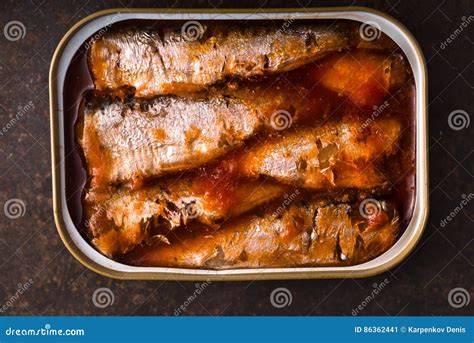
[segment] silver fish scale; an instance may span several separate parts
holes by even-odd
[[[157,176],[166,170],[186,166],[190,167],[199,165],[221,155],[251,136],[262,125],[256,112],[237,100],[218,98],[195,100],[172,96],[166,96],[154,99],[146,111],[141,110],[138,104],[130,107],[120,102],[111,103],[98,110],[87,109],[85,119],[85,131],[94,130],[97,134],[101,146],[107,150],[112,158],[111,177],[113,181],[126,180],[134,175],[147,176]]]

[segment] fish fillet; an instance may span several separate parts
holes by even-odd
[[[246,215],[227,223],[218,231],[206,230],[197,233],[173,232],[169,239],[170,244],[159,243],[152,247],[138,248],[125,257],[126,262],[134,265],[191,268],[225,269],[240,268],[318,266],[329,266],[357,264],[371,259],[386,251],[395,242],[400,228],[397,212],[386,202],[372,199],[376,208],[363,216],[359,208],[361,203],[347,204],[349,203],[330,204],[325,200],[306,203],[296,202],[292,204],[280,215],[276,216],[270,211],[262,216]]]
[[[92,41],[89,56],[89,65],[97,91],[133,89],[136,97],[146,97],[163,94],[175,94],[202,90],[215,83],[230,77],[247,78],[258,75],[278,73],[294,69],[328,54],[358,44],[352,40],[354,29],[351,25],[342,24],[328,25],[315,24],[311,25],[296,23],[283,30],[281,25],[273,24],[237,26],[230,23],[208,25],[195,22],[196,36],[189,37],[186,33],[186,22],[183,26],[165,27],[150,30],[131,28],[107,32],[98,39]]]
[[[104,184],[120,182],[138,182],[144,178],[200,165],[227,152],[234,147],[241,145],[243,141],[251,136],[262,124],[257,110],[235,100],[222,97],[215,97],[210,99],[194,100],[172,96],[156,98],[148,103],[139,103],[135,102],[130,105],[118,101],[100,106],[85,106],[81,123],[77,126],[79,141],[83,149],[89,171],[94,187]]]
[[[283,196],[289,187],[275,183],[247,180],[229,185],[221,185],[226,188],[226,193],[209,192],[205,189],[193,188],[190,184],[191,180],[184,179],[175,183],[155,185],[138,190],[120,189],[110,196],[100,199],[101,194],[89,193],[88,202],[89,219],[87,223],[93,238],[92,242],[101,252],[108,256],[124,253],[157,235],[187,224],[192,221],[197,221],[215,227],[230,217],[236,216],[273,199]],[[212,197],[217,194],[218,198]]]
[[[307,188],[321,189],[342,188],[351,188],[366,189],[375,188],[385,181],[385,177],[377,169],[373,162],[396,153],[401,131],[401,126],[398,120],[393,118],[381,118],[372,122],[365,130],[361,130],[364,123],[358,120],[337,122],[314,128],[305,127],[266,141],[251,148],[242,156],[240,164],[243,175],[253,176],[264,175],[275,179],[281,182]]]

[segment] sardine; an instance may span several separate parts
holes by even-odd
[[[118,190],[111,195],[98,194],[93,192],[88,194],[87,200],[87,210],[90,218],[87,222],[93,243],[104,255],[111,256],[125,253],[140,244],[169,231],[196,221],[213,227],[217,227],[228,218],[237,216],[269,201],[283,196],[289,187],[275,183],[252,180],[242,180],[226,185],[220,185],[221,189],[211,191],[198,187],[199,180],[195,180],[195,186],[190,179],[183,179],[176,182],[165,182],[138,190],[123,188]]]
[[[349,188],[366,189],[376,188],[386,181],[384,175],[379,171],[374,163],[378,160],[382,160],[396,152],[401,133],[401,126],[399,120],[392,118],[381,118],[374,121],[364,129],[364,122],[357,120],[348,120],[324,125],[317,127],[306,127],[289,132],[281,136],[267,140],[252,147],[241,157],[241,174],[248,176],[258,176],[263,175],[287,184],[320,190]]]
[[[263,123],[259,118],[258,110],[233,99],[218,97],[202,99],[192,99],[170,96],[156,98],[148,103],[134,102],[130,105],[117,101],[99,106],[85,106],[80,123],[77,127],[79,141],[83,149],[89,172],[94,186],[118,182],[131,183],[138,182],[150,176],[158,176],[164,173],[195,167],[217,157],[238,146],[255,133]]]
[[[209,26],[205,23],[189,22],[179,26],[145,29],[127,28],[117,31],[110,30],[99,38],[92,40],[89,55],[89,65],[97,91],[120,91],[126,88],[132,88],[135,96],[139,97],[200,91],[211,85],[230,77],[247,78],[260,75],[284,72],[294,69],[324,56],[331,52],[354,46],[358,43],[354,36],[354,26],[346,24],[306,24],[294,23],[286,28],[276,24],[234,25],[230,23],[216,24]]]
[[[313,201],[308,203],[294,202],[277,217],[271,210],[261,216],[251,214],[240,217],[227,223],[218,231],[202,229],[202,232],[174,232],[169,238],[169,244],[157,243],[152,247],[138,248],[123,258],[125,262],[134,265],[188,268],[230,269],[242,268],[320,266],[336,266],[357,264],[371,259],[385,252],[395,242],[400,228],[398,214],[390,204],[379,200],[372,199],[374,209],[364,212],[362,202],[331,204],[326,200]]]

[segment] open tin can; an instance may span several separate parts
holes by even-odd
[[[428,208],[427,115],[426,105],[427,99],[427,80],[425,63],[419,46],[411,34],[397,21],[385,14],[371,9],[357,7],[341,8],[270,9],[256,12],[249,10],[215,10],[211,11],[184,9],[111,9],[95,13],[80,21],[69,30],[58,45],[52,60],[50,72],[50,102],[54,217],[59,234],[69,251],[83,264],[92,270],[106,276],[121,279],[221,280],[291,279],[314,278],[330,278],[365,277],[383,272],[400,263],[410,252],[420,239],[427,219]],[[67,101],[65,83],[76,84],[76,91],[80,91],[82,75],[76,73],[73,80],[68,80],[67,72],[85,43],[96,34],[121,21],[138,20],[170,20],[175,21],[208,20],[303,20],[346,19],[370,24],[380,30],[395,42],[405,55],[411,67],[416,90],[414,123],[415,129],[415,187],[412,212],[408,225],[399,239],[389,250],[376,258],[358,265],[338,267],[265,268],[251,269],[215,270],[154,267],[139,267],[122,264],[106,257],[93,248],[80,232],[73,217],[77,216],[71,206],[70,197],[79,199],[82,188],[78,188],[72,196],[67,190],[68,184],[81,176],[77,174],[80,161],[65,163],[68,156],[77,146],[69,138],[73,123],[67,116],[67,109],[78,105]]]

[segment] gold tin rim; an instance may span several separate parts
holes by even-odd
[[[145,280],[230,281],[292,279],[309,279],[356,278],[373,276],[393,268],[407,258],[419,241],[425,228],[428,215],[428,165],[427,142],[427,74],[425,61],[420,46],[406,27],[397,20],[384,12],[361,6],[348,7],[272,8],[262,10],[259,14],[288,13],[289,18],[293,13],[302,12],[315,14],[322,12],[346,13],[365,12],[382,18],[393,24],[403,35],[409,44],[419,64],[420,80],[416,87],[416,96],[423,95],[421,102],[421,108],[417,108],[415,116],[416,125],[416,195],[413,214],[407,229],[413,225],[417,228],[407,244],[391,258],[379,264],[369,268],[361,268],[364,264],[346,267],[331,267],[271,268],[228,270],[217,271],[211,270],[187,269],[152,267],[146,269],[159,269],[153,271],[127,272],[113,269],[102,264],[87,256],[84,252],[68,234],[63,215],[64,208],[61,199],[61,191],[60,166],[61,162],[59,136],[58,110],[56,80],[58,68],[58,62],[67,44],[77,31],[86,24],[103,16],[120,13],[151,13],[174,14],[185,13],[194,14],[201,13],[205,14],[256,13],[253,9],[202,9],[182,8],[178,9],[156,8],[112,8],[96,12],[84,18],[71,27],[60,41],[53,55],[49,75],[50,115],[51,131],[52,183],[54,218],[57,230],[64,244],[71,254],[82,264],[89,269],[99,274],[115,279]]]

